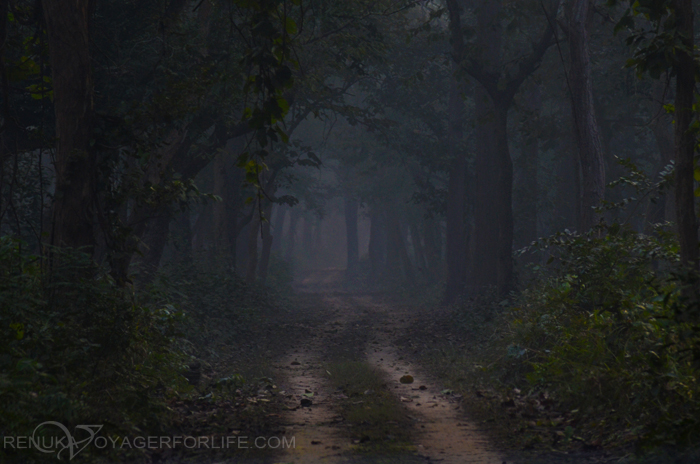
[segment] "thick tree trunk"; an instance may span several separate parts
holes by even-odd
[[[587,24],[591,7],[590,0],[572,0],[567,9],[567,16],[564,26],[568,36],[571,58],[569,77],[571,88],[572,110],[579,156],[580,181],[580,215],[578,219],[578,231],[585,232],[599,222],[600,216],[593,210],[605,197],[605,170],[603,149],[594,104]]]
[[[473,280],[471,284],[478,290],[482,288],[498,285],[499,247],[500,234],[499,229],[499,187],[500,181],[499,164],[498,116],[495,103],[482,83],[475,88],[476,144],[475,177],[475,236],[476,244],[470,275]],[[477,7],[477,19],[478,25],[477,40],[482,66],[496,75],[500,75],[501,55],[501,30],[499,19],[502,1],[482,0]]]
[[[674,160],[674,149],[673,120],[659,107],[655,107],[654,110],[659,111],[659,115],[652,125],[651,129],[655,139],[658,153],[658,161],[656,171],[657,175],[668,165]],[[646,234],[651,232],[650,225],[655,224],[662,223],[666,221],[675,222],[675,208],[673,200],[674,196],[670,188],[653,203],[650,201],[647,209],[645,230]],[[667,104],[667,98],[665,86],[660,80],[657,84],[657,90],[656,94],[661,104]]]
[[[497,178],[497,189],[495,193],[495,207],[497,216],[498,236],[497,277],[496,284],[500,293],[504,294],[512,290],[514,283],[514,271],[513,248],[514,228],[512,206],[513,168],[508,142],[507,119],[510,103],[501,102],[496,108],[496,133],[497,149],[495,153],[498,173]]]
[[[523,146],[521,150],[520,167],[517,171],[520,177],[519,186],[519,193],[515,200],[515,210],[519,212],[518,218],[519,222],[519,241],[515,248],[521,248],[529,245],[538,238],[537,226],[538,222],[538,210],[537,206],[539,194],[538,177],[538,146],[537,127],[539,120],[538,116],[541,108],[541,93],[538,85],[525,96],[525,107],[527,122],[523,128],[522,140]],[[525,260],[530,261],[533,254],[528,254]]]
[[[55,158],[56,190],[53,211],[52,244],[57,246],[78,247],[87,247],[90,254],[95,244],[93,203],[96,187],[96,158],[90,147],[93,113],[93,84],[90,62],[89,39],[89,27],[92,5],[92,0],[75,0],[68,2],[61,0],[41,0],[47,28],[54,103],[57,144]]]
[[[448,142],[449,156],[452,161],[449,174],[447,200],[447,238],[447,284],[445,296],[445,303],[450,302],[463,293],[466,280],[467,254],[466,245],[466,176],[467,158],[466,153],[462,146],[463,130],[464,104],[460,90],[460,86],[455,77],[451,79],[448,114]]]
[[[496,285],[498,273],[498,220],[497,209],[494,204],[498,195],[497,186],[498,173],[496,168],[497,164],[494,159],[497,148],[495,125],[494,108],[490,98],[485,91],[478,88],[476,92],[477,142],[475,168],[476,174],[475,223],[475,238],[477,245],[474,251],[473,268],[471,275],[473,280],[472,284],[477,288]]]
[[[352,278],[357,275],[359,264],[358,226],[358,201],[348,193],[344,198],[344,205],[346,232],[347,258],[347,269],[346,276]]]
[[[677,49],[678,61],[676,67],[675,130],[675,208],[680,246],[681,262],[697,270],[698,266],[698,228],[695,210],[694,181],[694,170],[695,136],[690,129],[693,119],[693,105],[695,101],[695,66],[692,52],[694,45],[693,5],[691,0],[674,0],[675,14],[678,31],[681,35],[684,46],[690,53]]]

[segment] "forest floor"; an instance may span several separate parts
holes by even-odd
[[[457,388],[444,373],[444,361],[439,369],[426,354],[444,346],[458,346],[461,352],[470,340],[455,340],[445,311],[398,303],[387,295],[344,291],[338,283],[340,272],[328,271],[311,276],[297,286],[288,311],[262,324],[249,346],[227,361],[229,371],[238,369],[238,362],[248,358],[242,365],[258,362],[257,371],[267,377],[236,391],[235,400],[213,402],[209,399],[179,406],[189,418],[179,428],[187,433],[209,434],[214,421],[222,435],[246,435],[250,449],[242,452],[197,453],[163,460],[169,462],[336,464],[424,463],[463,464],[617,462],[619,458],[599,448],[576,442],[570,446],[532,446],[522,437],[529,434],[528,426],[512,420],[519,408],[528,406],[528,397],[505,401],[498,394]],[[256,450],[252,442],[254,436],[265,437],[263,441],[279,445]],[[539,425],[540,418],[529,416],[528,422]],[[540,408],[543,419],[552,414]],[[281,439],[294,446],[279,446]],[[222,372],[210,372],[208,377],[215,377]],[[554,445],[560,438],[554,434]],[[197,403],[201,411],[197,417]]]
[[[279,458],[286,463],[470,463],[499,464],[507,460],[475,425],[466,419],[460,404],[460,397],[445,389],[419,366],[395,343],[405,332],[412,321],[411,315],[381,302],[374,296],[330,292],[298,296],[306,310],[317,312],[321,325],[309,328],[315,335],[307,342],[297,347],[276,364],[284,379],[287,409],[283,422],[286,436],[295,438],[295,446]]]

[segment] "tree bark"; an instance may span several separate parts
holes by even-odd
[[[475,235],[476,245],[471,274],[473,280],[472,284],[478,289],[498,285],[499,248],[501,236],[500,232],[499,171],[499,144],[498,135],[499,123],[496,102],[482,84],[475,89],[476,145],[475,176]],[[482,0],[479,4],[477,14],[478,29],[477,34],[477,45],[481,51],[479,58],[483,67],[495,75],[500,75],[501,57],[501,28],[499,22],[501,0],[491,1]]]
[[[273,233],[276,238],[272,244],[272,252],[279,252],[282,248],[282,240],[283,232],[285,221],[287,214],[287,209],[283,205],[279,205],[276,209],[275,218],[272,229],[271,233]]]
[[[447,225],[446,234],[446,244],[447,284],[443,303],[449,303],[464,292],[467,277],[468,253],[466,242],[467,229],[466,224],[466,174],[467,160],[466,153],[461,146],[463,139],[464,102],[461,94],[464,86],[460,84],[458,76],[453,75],[450,82],[450,91],[448,109],[448,154],[451,160],[451,167],[448,180],[448,187],[446,221]],[[461,69],[461,64],[465,57],[465,46],[461,20],[461,6],[459,0],[449,0],[447,4],[449,15],[450,40],[452,48],[453,68],[454,75]]]
[[[256,273],[258,261],[258,238],[260,234],[260,215],[257,210],[260,199],[256,199],[253,205],[256,211],[255,211],[254,216],[250,224],[247,247],[248,254],[247,263],[246,275],[245,279],[248,284],[254,284],[256,280]]]
[[[61,0],[41,0],[48,34],[49,54],[51,67],[57,144],[55,158],[56,188],[53,209],[53,227],[51,243],[56,246],[86,247],[91,254],[95,243],[93,208],[97,174],[95,154],[90,147],[93,113],[93,83],[90,62],[90,44],[89,26],[93,0],[75,0],[68,2]]]
[[[450,90],[448,114],[448,142],[449,156],[452,161],[448,181],[447,206],[446,218],[447,222],[447,283],[445,297],[445,302],[449,303],[463,293],[466,281],[467,254],[466,245],[466,178],[467,156],[462,147],[463,135],[464,102],[460,90],[460,86],[454,76],[450,85]]]
[[[552,44],[553,28],[548,24],[538,42],[532,44],[532,52],[520,62],[517,72],[503,77],[501,66],[501,35],[500,14],[502,2],[498,0],[481,0],[477,8],[477,48],[480,52],[478,59],[465,59],[462,63],[463,68],[481,84],[475,91],[475,101],[477,121],[475,211],[474,230],[474,257],[470,274],[475,290],[495,285],[502,294],[512,289],[514,282],[513,258],[512,254],[513,240],[512,194],[513,170],[508,144],[508,112],[516,93],[524,81],[538,68],[544,54]],[[447,0],[450,4],[456,0]]]
[[[510,103],[500,102],[496,109],[496,140],[497,144],[496,159],[498,173],[497,177],[496,208],[498,229],[497,260],[497,277],[496,284],[500,293],[504,294],[512,290],[514,283],[514,267],[513,250],[514,228],[512,206],[513,172],[513,167],[508,144],[507,120]]]
[[[386,237],[383,217],[380,209],[377,205],[373,205],[370,210],[370,227],[369,250],[368,250],[370,262],[372,280],[376,280],[382,272],[384,267],[386,252]]]
[[[347,192],[344,198],[344,205],[346,232],[347,258],[347,269],[346,276],[351,279],[357,275],[359,264],[358,226],[358,201]]]
[[[590,229],[599,222],[601,216],[593,210],[605,197],[605,169],[603,148],[594,105],[588,31],[587,26],[591,9],[590,0],[571,0],[570,4],[562,11],[566,11],[566,18],[560,22],[567,33],[571,57],[569,76],[572,104],[572,112],[579,155],[580,195],[580,214],[578,220],[578,228],[581,233]]]
[[[229,230],[228,225],[230,224],[229,217],[236,214],[229,190],[229,174],[228,169],[228,153],[221,149],[215,156],[213,165],[214,175],[214,182],[213,191],[221,200],[213,204],[213,217],[214,249],[217,257],[227,259],[230,255],[230,247],[229,236],[234,232]]]
[[[669,102],[669,96],[666,91],[666,86],[661,80],[655,83],[657,88],[655,93],[658,100],[658,106],[653,104],[652,111],[658,112],[658,116],[651,126],[651,129],[655,139],[658,153],[658,163],[656,169],[657,175],[674,160],[674,145],[673,122],[662,106]],[[651,233],[650,225],[655,224],[662,223],[666,221],[675,222],[675,216],[674,195],[672,189],[668,189],[665,193],[658,198],[655,203],[649,202],[646,217],[645,233]]]
[[[440,234],[439,225],[441,223],[433,218],[430,219],[424,219],[423,224],[425,248],[425,255],[427,264],[427,268],[432,276],[435,278],[442,278],[441,245],[438,236]]]
[[[539,194],[538,177],[538,156],[539,152],[537,132],[539,124],[539,114],[541,107],[541,94],[539,86],[535,86],[524,98],[524,116],[527,122],[522,126],[522,145],[519,172],[519,192],[515,200],[515,211],[519,212],[519,224],[518,231],[519,241],[515,248],[521,248],[529,245],[538,238],[537,226],[538,220],[538,210],[537,206]],[[524,260],[529,261],[533,255],[529,254]]]
[[[265,216],[268,220],[263,224],[262,233],[262,246],[259,270],[258,273],[259,282],[264,286],[266,282],[272,248],[274,242],[274,238],[271,232],[271,219],[273,211],[274,203],[268,201],[265,210]],[[267,192],[271,195],[274,193]]]
[[[290,211],[290,223],[285,240],[286,249],[285,250],[285,260],[292,266],[295,258],[295,244],[296,232],[299,216],[299,212],[298,208],[292,208]]]
[[[178,221],[177,233],[173,239],[174,245],[176,249],[176,261],[180,266],[187,267],[191,266],[193,264],[192,233],[192,227],[190,213],[189,209],[181,212]]]
[[[675,113],[675,207],[680,247],[681,262],[695,270],[698,270],[698,228],[695,210],[694,181],[694,170],[695,136],[690,129],[693,119],[693,106],[695,99],[695,65],[692,51],[694,47],[693,6],[691,0],[674,0],[675,14],[677,28],[684,46],[690,53],[683,50],[677,50]]]
[[[399,272],[403,271],[403,275],[409,283],[415,283],[415,277],[412,265],[401,230],[401,226],[399,219],[398,212],[393,209],[389,209],[387,213],[387,218],[389,233],[390,249],[393,249],[393,255],[394,264],[390,267]]]

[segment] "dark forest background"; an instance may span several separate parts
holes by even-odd
[[[560,401],[600,408],[617,435],[598,422],[590,427],[615,446],[694,448],[700,428],[697,189],[698,55],[695,49],[698,2],[687,0],[448,0],[424,1],[384,0],[0,0],[0,433],[10,435],[45,420],[109,422],[115,430],[168,428],[166,399],[185,393],[203,358],[209,329],[222,324],[256,326],[256,314],[272,311],[298,286],[319,272],[338,277],[346,291],[384,292],[469,314],[512,328],[505,356],[509,374],[499,382],[556,392]]]

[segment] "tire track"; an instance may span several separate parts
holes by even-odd
[[[487,439],[476,426],[464,417],[459,398],[446,392],[418,366],[403,358],[395,345],[396,338],[409,323],[410,313],[379,303],[369,296],[319,294],[319,299],[307,309],[317,313],[315,319],[323,322],[309,329],[312,333],[304,346],[280,360],[275,367],[287,378],[284,386],[288,410],[285,416],[285,433],[288,439],[294,436],[295,448],[287,449],[281,462],[313,464],[400,462],[404,459],[417,460],[429,463],[460,464],[500,464],[504,462],[503,456],[491,447]],[[349,436],[347,425],[337,411],[338,393],[330,388],[324,365],[330,361],[331,353],[343,352],[353,360],[366,362],[384,374],[389,389],[394,392],[414,424],[416,453],[411,456],[381,458],[370,456],[358,456]],[[408,374],[413,377],[413,383],[401,383],[401,377]]]

